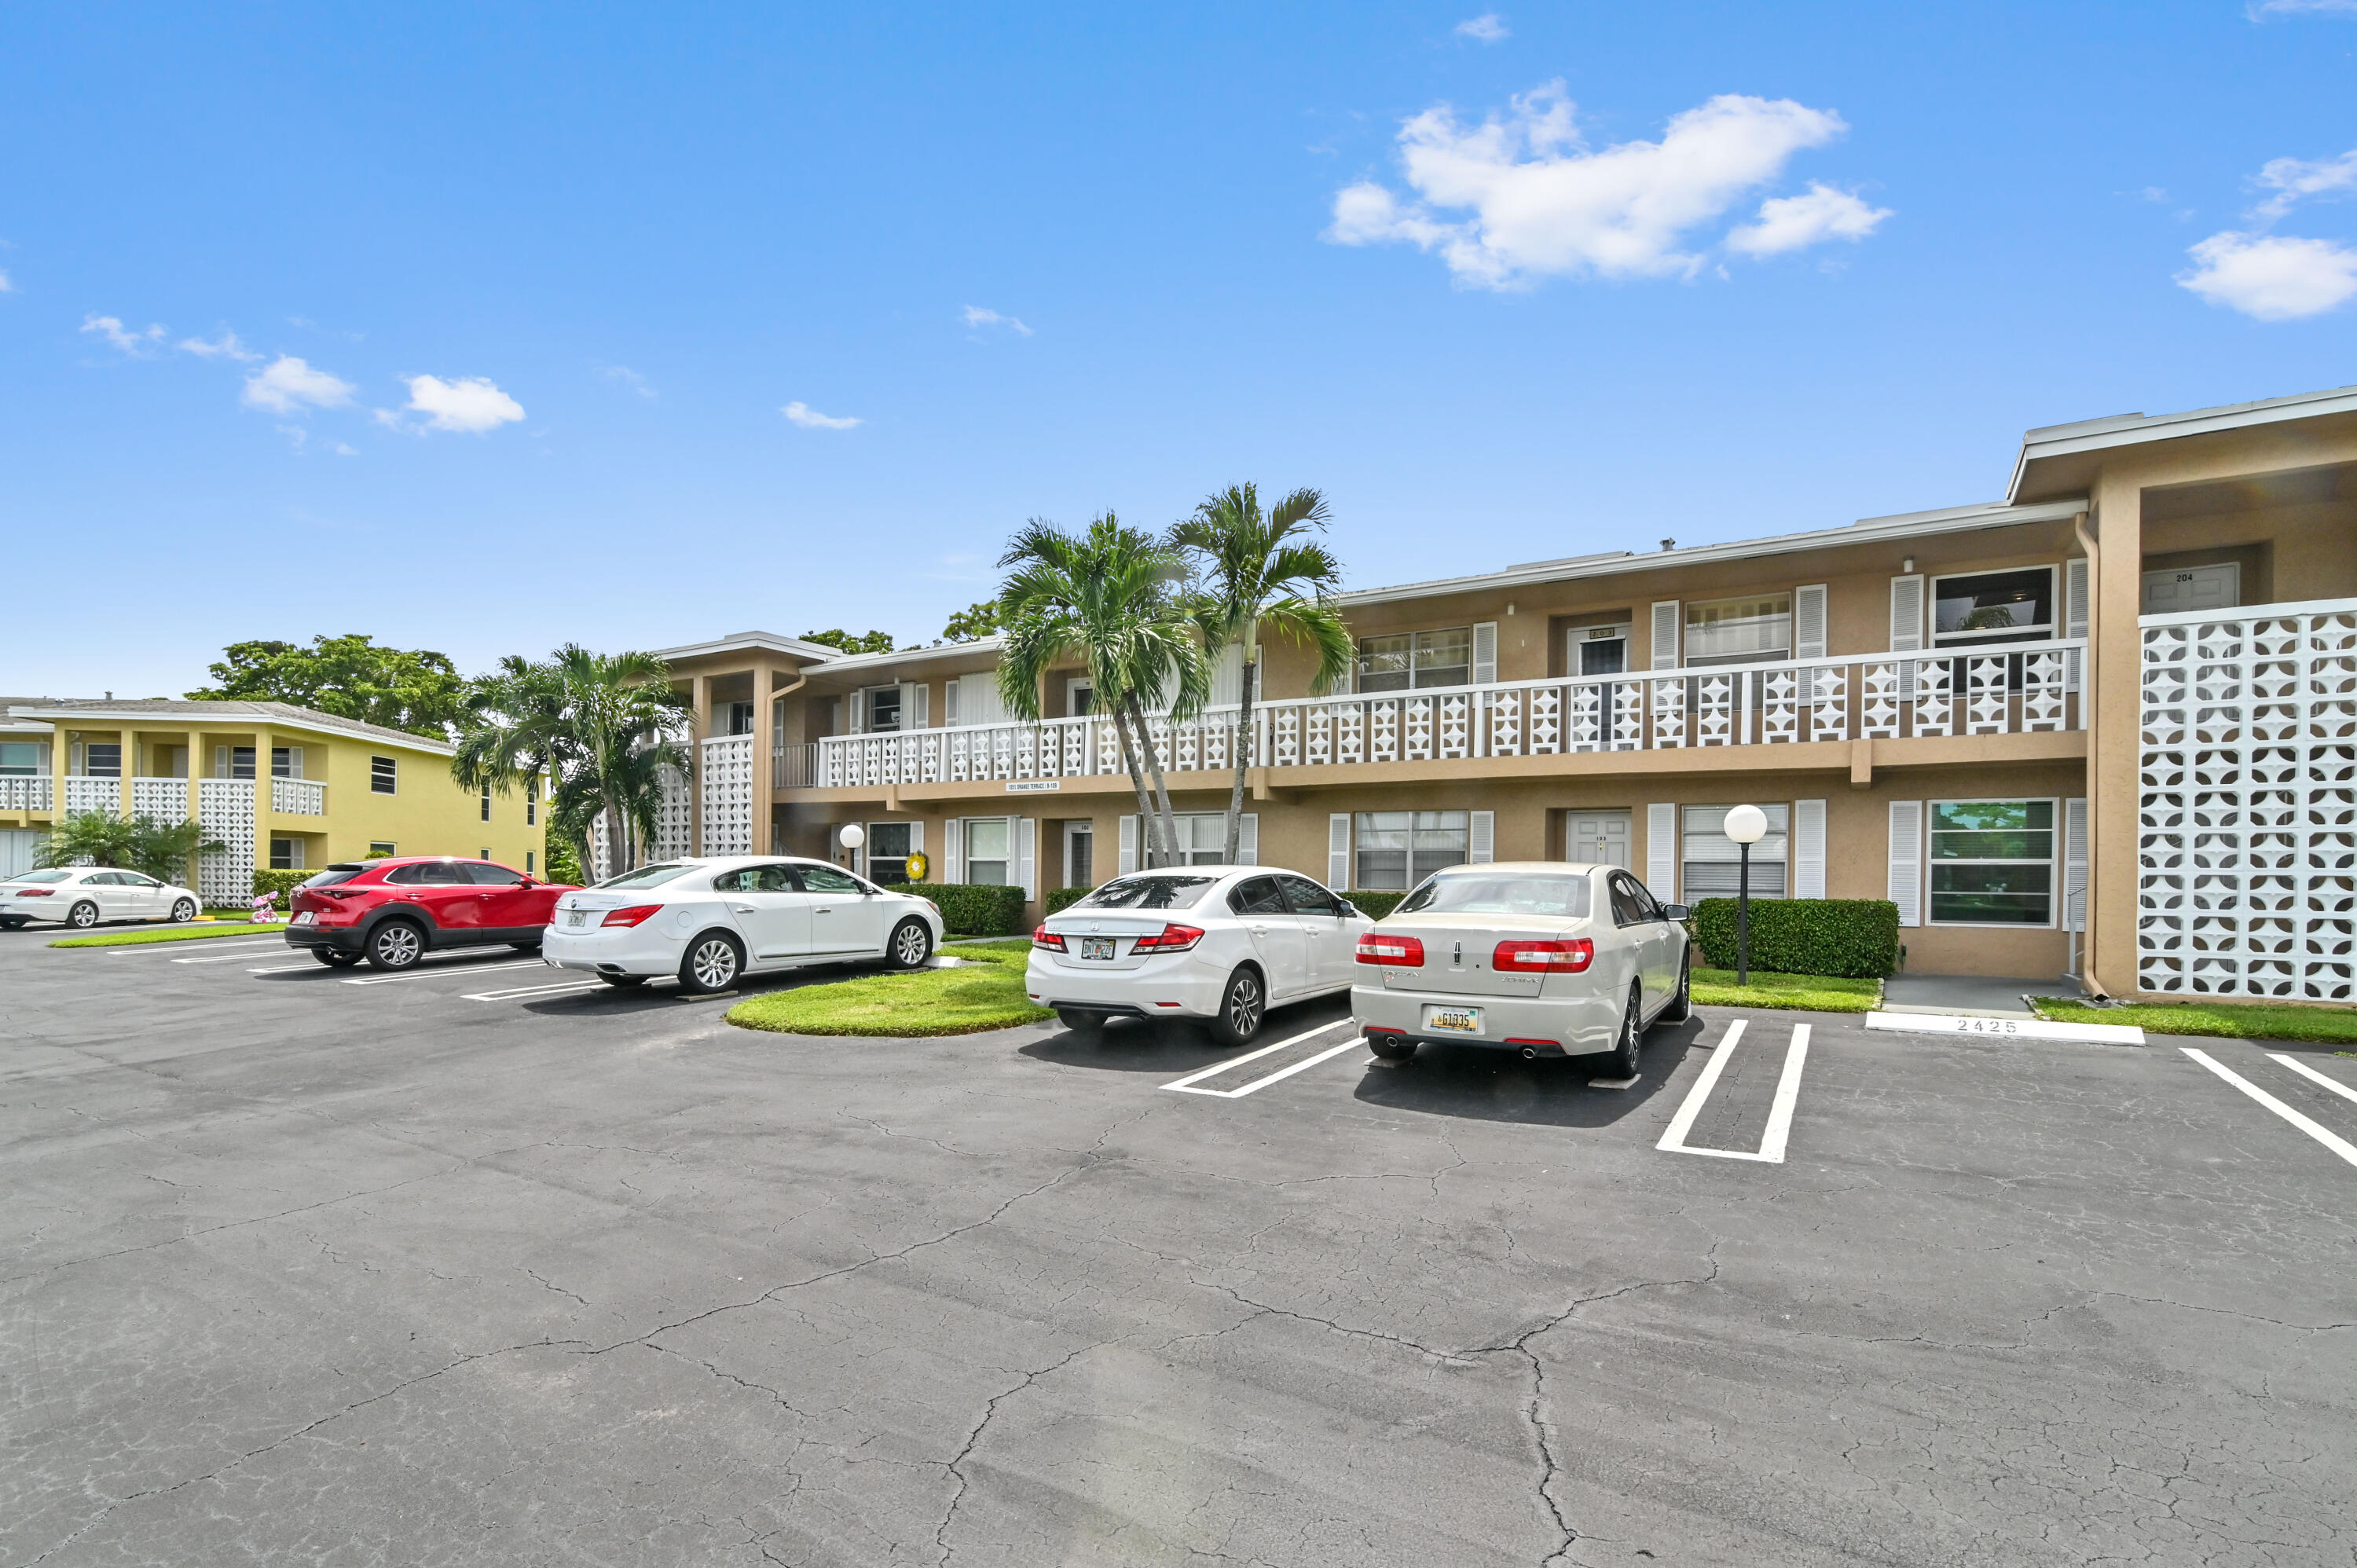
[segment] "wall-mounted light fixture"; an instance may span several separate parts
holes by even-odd
[[[1902,559],[1902,575],[1913,575],[1916,570],[1916,559],[1910,555]]]

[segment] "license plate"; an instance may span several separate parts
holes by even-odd
[[[582,927],[586,920],[586,912],[578,910],[566,910],[565,914],[565,923],[567,928],[576,929]]]
[[[1115,939],[1108,937],[1082,937],[1081,941],[1081,957],[1085,960],[1110,961],[1116,957],[1117,946]]]
[[[1441,1007],[1426,1007],[1423,1025],[1428,1031],[1480,1034],[1481,1011],[1479,1007],[1454,1008]]]
[[[307,911],[296,915],[293,918],[292,924],[298,926],[307,926],[316,923],[316,913]]]

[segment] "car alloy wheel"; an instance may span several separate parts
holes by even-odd
[[[1609,1058],[1613,1075],[1623,1079],[1640,1076],[1642,1039],[1641,1016],[1641,990],[1632,986],[1615,1048]]]
[[[691,950],[683,965],[684,976],[691,989],[705,992],[716,992],[726,989],[734,983],[738,973],[739,961],[735,944],[725,936],[710,935],[699,940]]]
[[[913,970],[923,965],[931,955],[931,937],[921,921],[910,919],[903,922],[895,929],[889,956],[894,964],[902,969]]]
[[[87,929],[98,923],[99,913],[94,904],[80,903],[73,907],[69,917],[69,923],[76,929]]]
[[[174,923],[186,923],[193,920],[197,913],[197,906],[193,900],[184,898],[177,901],[172,908],[170,918]]]
[[[367,956],[374,968],[394,970],[404,969],[416,963],[424,951],[423,937],[416,927],[405,921],[392,921],[381,927],[370,940]]]
[[[1249,1042],[1260,1031],[1265,1013],[1265,1000],[1257,973],[1253,969],[1241,967],[1232,973],[1222,996],[1220,1012],[1213,1023],[1212,1033],[1222,1044],[1238,1047]]]

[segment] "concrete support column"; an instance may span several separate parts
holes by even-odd
[[[2141,489],[2127,478],[2105,473],[2093,488],[2091,529],[2100,552],[2092,575],[2088,691],[2093,701],[2088,761],[2090,891],[2085,938],[2090,975],[2111,995],[2132,996],[2137,989],[2137,933],[2141,756]]]
[[[765,661],[757,665],[753,674],[753,756],[749,811],[751,848],[755,854],[773,853],[774,844],[770,821],[774,779],[771,754],[773,732],[771,690],[778,683],[775,671]]]
[[[697,768],[688,783],[691,827],[691,854],[705,854],[700,765],[703,759],[699,741],[712,733],[711,705],[712,700],[712,676],[700,674],[691,678],[693,720],[686,750]]]

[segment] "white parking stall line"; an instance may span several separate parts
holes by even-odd
[[[2266,1108],[2325,1145],[2352,1165],[2357,1165],[2357,1147],[2304,1114],[2237,1074],[2196,1047],[2180,1047],[2183,1053]]]
[[[2304,1077],[2344,1099],[2357,1102],[2357,1090],[2327,1076],[2292,1057],[2278,1053],[2267,1053],[2271,1059]]]
[[[264,939],[259,942],[236,944],[240,950],[210,953],[202,957],[173,957],[168,961],[180,964],[199,964],[248,961],[258,956],[251,948],[260,946],[285,947],[282,939]]]
[[[270,974],[299,972],[317,972],[320,967],[315,960],[308,962],[253,968],[245,972],[251,974]]]
[[[1811,1025],[1794,1025],[1760,1147],[1757,1151],[1729,1150],[1691,1145],[1685,1141],[1744,1032],[1747,1019],[1734,1022],[1657,1145],[1662,1151],[1764,1163],[1783,1163],[1811,1036]]]
[[[347,979],[342,983],[352,985],[374,985],[457,973],[464,975],[524,967],[545,967],[541,960],[532,959],[486,964],[477,963],[444,963],[426,966],[403,973]]]
[[[599,989],[603,983],[593,980],[585,982],[565,982],[476,993],[465,993],[462,999],[482,1002],[493,1002],[525,999]]]
[[[1202,1079],[1222,1074],[1251,1061],[1293,1047],[1340,1026],[1355,1026],[1354,1021],[1345,1020],[1322,1026],[1159,1086],[1163,1090],[1237,1100],[1364,1044],[1363,1036],[1356,1036],[1332,1047],[1233,1089],[1223,1090],[1197,1087]]]

